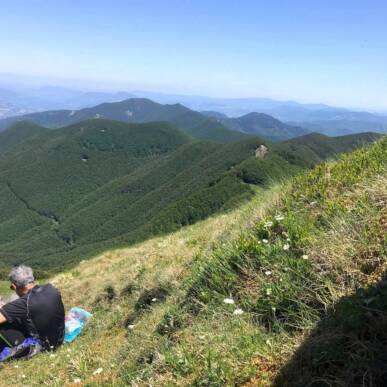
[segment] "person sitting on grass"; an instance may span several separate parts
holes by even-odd
[[[33,271],[30,267],[23,265],[12,268],[9,277],[11,283],[10,288],[15,291],[19,298],[3,305],[0,309],[0,352],[6,347],[14,347],[20,345],[27,338],[37,339],[42,348],[48,350],[54,349],[63,343],[65,328],[65,313],[60,291],[50,284],[40,285],[35,284],[34,279]]]

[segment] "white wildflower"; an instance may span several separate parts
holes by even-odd
[[[287,242],[290,242],[290,238],[288,236],[286,239]]]
[[[285,244],[283,247],[283,250],[287,251],[288,249],[289,251],[290,245],[289,244]]]
[[[273,273],[269,270],[267,270],[266,272],[265,270],[265,275],[268,276],[269,276]]]
[[[275,220],[280,221],[284,219],[284,216],[280,215],[276,215],[275,218]]]
[[[262,242],[266,244],[268,243],[268,240],[266,239],[262,239]]]
[[[273,222],[271,221],[269,221],[264,224],[264,225],[266,228],[271,227],[273,226]]]
[[[78,384],[81,383],[81,379],[79,378],[75,378],[73,381],[74,384]]]
[[[27,375],[23,374],[21,376],[23,379],[27,377],[25,376]]]
[[[15,368],[19,368],[19,365],[16,364],[14,367]]]
[[[93,373],[93,375],[97,375],[101,373],[103,370],[103,368],[99,367],[101,368],[97,368]]]
[[[151,298],[153,299],[150,301],[155,302],[157,301],[157,298]]]
[[[303,256],[302,254],[302,259],[307,260],[309,259],[308,255],[304,254]]]
[[[242,309],[238,308],[234,310],[233,314],[236,315],[242,315],[244,312]]]
[[[128,327],[126,327],[130,330],[133,330],[135,326],[136,325],[128,325]]]
[[[229,304],[233,304],[236,302],[231,298],[225,298],[223,301],[224,303]]]

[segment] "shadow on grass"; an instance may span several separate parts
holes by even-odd
[[[355,294],[343,298],[332,307],[306,340],[302,344],[291,359],[280,371],[273,384],[274,387],[307,387],[325,387],[329,386],[352,387],[358,386],[371,387],[378,387],[387,386],[387,273],[384,273],[382,280],[367,288],[359,288]]]

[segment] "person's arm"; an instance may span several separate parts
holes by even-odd
[[[7,319],[1,312],[0,310],[0,324],[2,324],[8,321],[7,320]]]
[[[27,313],[27,307],[26,300],[23,298],[19,298],[6,304],[0,308],[0,324],[5,323],[3,322],[8,322],[12,324],[15,320],[18,320],[26,317]]]

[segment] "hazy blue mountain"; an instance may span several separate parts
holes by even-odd
[[[203,111],[213,111],[225,114],[229,117],[236,117],[253,112],[264,112],[278,118],[275,114],[271,114],[269,111],[283,107],[283,106],[296,109],[299,108],[304,109],[307,111],[319,110],[329,108],[329,106],[322,104],[303,104],[293,101],[279,101],[268,98],[221,98],[197,96],[192,96],[176,94],[169,94],[141,91],[135,91],[133,92],[136,96],[148,98],[160,103],[181,103],[194,110]]]
[[[301,122],[300,125],[312,131],[321,133],[330,136],[344,135],[358,133],[368,132],[383,133],[387,133],[387,124],[380,122],[373,122],[349,120],[315,120],[317,121],[305,122]]]
[[[256,135],[271,141],[280,141],[305,135],[311,132],[304,128],[297,126],[284,123],[267,114],[261,113],[250,113],[240,117],[234,118],[229,118],[221,113],[210,111],[205,111],[204,114],[216,118],[224,125],[230,129],[239,131],[248,134]]]
[[[226,115],[234,118],[254,112],[258,112],[267,114],[279,120],[289,123],[290,125],[302,127],[329,135],[343,135],[351,133],[356,133],[368,131],[374,131],[382,133],[387,132],[387,115],[365,112],[333,107],[323,104],[303,104],[293,101],[279,101],[267,98],[216,98],[196,96],[176,95],[171,95],[159,93],[137,91],[133,94],[150,98],[161,103],[174,103],[179,102],[192,109],[201,111],[210,116],[220,119],[225,119],[221,115]],[[367,125],[367,123],[372,123],[372,125]]]
[[[50,110],[76,110],[97,105],[106,102],[118,102],[125,99],[137,97],[148,98],[162,104],[182,104],[193,110],[199,111],[214,112],[218,115],[217,119],[225,119],[219,115],[221,114],[236,118],[254,112],[265,113],[277,119],[288,123],[293,126],[300,126],[326,134],[335,135],[368,131],[387,132],[387,114],[378,114],[334,107],[322,104],[304,104],[293,101],[280,101],[268,98],[219,98],[173,94],[168,94],[147,91],[121,92],[84,91],[54,86],[46,86],[38,88],[10,89],[0,87],[0,118]]]
[[[31,88],[12,90],[0,88],[0,118],[2,118],[36,112],[50,110],[77,109],[94,106],[106,102],[117,102],[129,98],[134,97],[134,94],[126,92],[87,92],[60,87],[49,86],[37,88]]]

